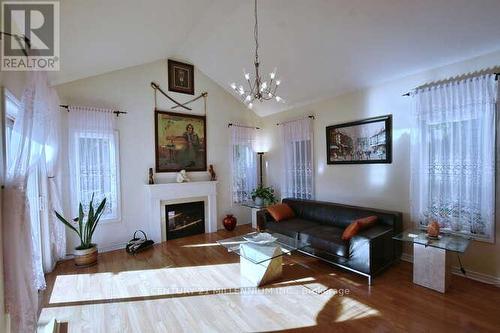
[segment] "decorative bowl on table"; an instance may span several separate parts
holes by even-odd
[[[256,235],[248,236],[244,236],[243,238],[247,241],[251,243],[262,245],[271,243],[277,240],[277,238],[268,233],[257,233]]]

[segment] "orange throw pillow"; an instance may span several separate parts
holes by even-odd
[[[286,204],[276,204],[271,206],[267,207],[267,210],[272,217],[277,222],[290,219],[296,216],[293,210]]]
[[[369,216],[367,217],[358,219],[353,221],[344,231],[342,235],[342,240],[347,241],[349,240],[360,232],[360,231],[365,229],[375,224],[378,218],[377,216]]]

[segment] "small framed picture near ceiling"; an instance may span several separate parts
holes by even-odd
[[[206,116],[191,115],[164,111],[155,110],[155,128],[156,172],[177,172],[181,170],[192,171],[207,171],[206,130]]]
[[[327,164],[357,164],[380,163],[392,163],[392,115],[386,115],[358,121],[328,126],[326,130]]]
[[[169,91],[194,95],[194,66],[190,64],[180,62],[168,59],[168,87]]]

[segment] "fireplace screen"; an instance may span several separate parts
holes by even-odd
[[[205,210],[203,201],[193,202],[176,204],[166,205],[165,207],[166,211],[167,235],[167,240],[169,240],[192,235],[204,233],[205,229],[204,216]]]

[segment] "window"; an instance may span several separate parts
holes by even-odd
[[[73,150],[71,151],[76,155],[71,157],[76,162],[72,168],[74,186],[76,193],[72,207],[75,209],[74,214],[76,217],[78,213],[77,208],[81,201],[84,212],[88,211],[91,198],[94,194],[94,205],[103,200],[106,196],[107,200],[106,208],[101,218],[101,222],[115,222],[120,220],[121,216],[120,204],[119,171],[119,159],[118,132],[114,130],[112,135],[104,133],[95,133],[86,131],[74,133],[75,137]]]
[[[441,227],[458,233],[485,234],[485,224],[482,220],[480,209],[480,194],[482,190],[481,178],[475,175],[475,169],[480,165],[476,162],[481,159],[480,150],[475,149],[467,150],[460,144],[462,135],[467,131],[474,140],[478,140],[481,135],[479,131],[480,123],[479,119],[471,119],[448,122],[442,122],[434,124],[428,124],[427,131],[429,138],[429,166],[428,171],[429,179],[427,208],[423,211],[426,218],[420,220],[419,224],[425,227],[429,219],[441,220]],[[454,156],[454,160],[450,160],[449,156]],[[456,197],[460,192],[460,198]]]
[[[305,199],[313,199],[312,186],[312,149],[311,140],[297,140],[289,143],[286,147],[288,151],[285,155],[290,155],[289,164],[286,169],[288,174],[286,175],[288,186],[287,185],[286,197]]]
[[[281,127],[283,147],[283,182],[281,192],[282,198],[314,199],[314,193],[313,148],[312,121],[311,117],[299,120],[282,123]]]
[[[415,106],[411,136],[411,186],[410,190],[411,208],[411,219],[418,227],[425,228],[430,221],[437,221],[444,232],[468,235],[479,240],[493,241],[494,237],[495,211],[495,151],[497,84],[492,75],[485,75],[469,79],[418,90],[414,94]]]
[[[257,179],[256,156],[254,149],[256,133],[256,129],[233,125],[232,130],[232,198],[232,203],[242,203],[251,200],[251,191],[257,187]]]

